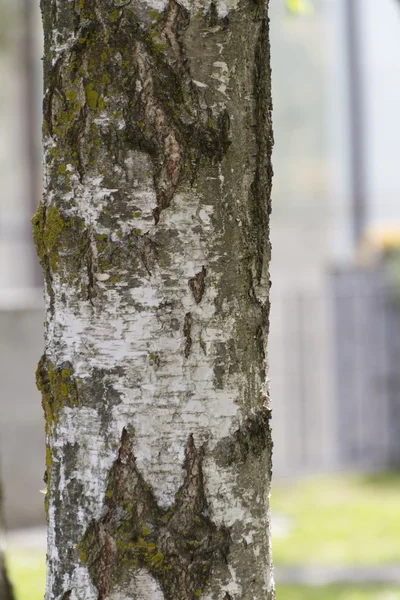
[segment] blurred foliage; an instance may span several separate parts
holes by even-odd
[[[328,565],[341,564],[368,565],[400,562],[400,473],[389,473],[373,477],[345,476],[319,477],[284,486],[272,486],[271,509],[276,516],[288,518],[288,529],[287,535],[273,537],[273,557],[276,565],[304,564],[315,564]]]
[[[386,272],[391,294],[396,303],[400,304],[400,226],[393,224],[382,225],[370,227],[366,230],[360,243],[357,253],[357,262],[362,266],[367,268],[382,265]]]
[[[399,247],[388,252],[386,256],[385,264],[390,286],[390,290],[393,298],[398,305],[400,302],[400,247]]]
[[[286,0],[287,9],[291,14],[298,15],[309,15],[314,13],[313,5],[310,0]]]

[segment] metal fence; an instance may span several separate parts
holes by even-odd
[[[271,327],[269,343],[270,375],[270,382],[273,412],[274,471],[277,476],[299,474],[307,470],[324,469],[336,464],[335,449],[332,438],[334,430],[333,424],[332,373],[330,353],[331,341],[327,298],[324,289],[280,289],[276,286],[271,298]]]
[[[337,439],[338,451],[341,463],[371,466],[394,466],[400,462],[400,309],[383,270],[353,269],[334,273],[332,279],[334,332],[337,427]]]
[[[299,474],[309,471],[358,468],[363,470],[392,467],[400,463],[400,307],[394,299],[383,270],[377,269],[371,270],[353,268],[332,272],[324,284],[312,290],[306,288],[295,290],[276,291],[272,299],[271,332],[269,347],[271,388],[273,411],[274,463],[276,476]]]

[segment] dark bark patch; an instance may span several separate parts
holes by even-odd
[[[212,113],[210,113],[206,128],[200,132],[199,143],[201,152],[208,156],[211,160],[216,159],[217,161],[221,161],[228,149],[231,143],[229,138],[230,126],[230,117],[228,112],[225,108],[214,120]]]
[[[84,255],[86,259],[87,281],[87,287],[83,289],[85,293],[86,298],[90,303],[93,307],[93,299],[97,296],[97,292],[95,282],[95,275],[98,270],[98,265],[97,252],[95,252],[93,247],[95,243],[92,234],[91,236],[87,230],[82,236],[84,240],[83,245],[84,251]]]
[[[185,340],[185,344],[184,351],[185,358],[189,357],[192,345],[192,339],[191,334],[192,322],[193,324],[192,314],[189,312],[185,314],[185,316],[183,328],[183,332]]]
[[[271,210],[271,189],[273,173],[271,159],[273,143],[272,124],[272,112],[270,58],[270,53],[267,18],[262,18],[255,53],[253,80],[253,90],[255,101],[253,118],[255,125],[255,134],[257,147],[255,172],[249,195],[249,203],[248,222],[245,228],[247,242],[251,251],[251,255],[255,257],[253,268],[257,283],[260,283],[262,274],[265,257],[270,255],[269,228],[269,217]]]
[[[236,430],[232,436],[226,437],[220,440],[215,449],[215,455],[217,463],[220,467],[228,467],[233,464],[242,463],[246,461],[249,457],[260,457],[264,450],[272,448],[272,444],[270,427],[271,409],[264,407],[253,414],[246,418],[240,427]]]
[[[175,0],[169,0],[165,11],[145,16],[141,7],[130,3],[110,13],[109,7],[97,3],[94,13],[88,0],[75,16],[76,41],[68,51],[62,52],[56,61],[52,55],[50,40],[46,40],[44,118],[44,133],[57,140],[57,147],[48,152],[50,186],[70,192],[70,173],[64,171],[67,164],[72,166],[83,184],[87,175],[97,170],[100,163],[102,173],[108,173],[117,164],[123,167],[127,147],[145,152],[150,156],[154,169],[153,178],[157,201],[153,214],[156,225],[162,211],[169,207],[180,183],[184,181],[194,182],[202,156],[220,162],[229,145],[230,118],[226,110],[217,116],[211,108],[205,106],[199,90],[194,83],[182,40],[190,21],[190,13]],[[109,128],[99,126],[98,117],[106,115],[113,126]],[[210,8],[211,23],[216,19],[216,8],[213,3]],[[122,117],[125,127],[118,128]],[[60,184],[60,175],[65,179]]]
[[[196,274],[193,278],[189,279],[188,283],[191,290],[194,298],[197,304],[199,304],[203,296],[205,289],[205,284],[206,270],[203,265],[201,271]]]
[[[216,2],[212,0],[210,6],[208,10],[204,15],[204,20],[208,27],[212,29],[221,28],[223,29],[227,27],[229,23],[229,19],[228,15],[221,18],[219,17]]]
[[[216,27],[218,24],[219,18],[217,9],[215,1],[213,0],[210,5],[209,9],[205,15],[205,19],[209,27]]]
[[[174,504],[167,509],[160,508],[150,487],[138,470],[133,452],[132,436],[125,428],[122,434],[119,455],[110,472],[105,501],[107,512],[101,520],[90,525],[80,545],[81,559],[88,567],[92,580],[98,591],[98,600],[104,600],[111,591],[113,584],[123,581],[138,569],[146,569],[158,582],[163,592],[165,600],[196,600],[204,591],[214,565],[226,562],[230,543],[230,536],[225,528],[219,528],[211,521],[203,483],[203,448],[196,448],[191,434],[186,445],[184,468],[186,472],[183,484],[176,495]]]
[[[156,261],[157,253],[157,245],[155,241],[151,238],[149,234],[146,234],[141,237],[139,245],[140,257],[145,268],[148,274],[151,275]]]
[[[217,389],[223,389],[225,381],[225,378],[227,374],[231,375],[237,373],[240,368],[240,363],[237,350],[238,342],[236,339],[231,338],[226,342],[216,342],[215,346],[216,352],[214,367],[214,383]]]

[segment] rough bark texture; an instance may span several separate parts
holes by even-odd
[[[45,41],[44,147],[45,151],[45,196],[32,223],[46,284],[47,317],[45,351],[36,373],[46,415],[48,547],[47,600],[259,600],[274,599],[269,532],[269,490],[271,471],[271,446],[265,348],[268,330],[269,262],[270,159],[272,143],[267,3],[250,0],[211,1],[185,0],[42,0]]]

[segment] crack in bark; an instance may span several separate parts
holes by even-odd
[[[88,279],[87,294],[87,298],[92,306],[94,305],[93,300],[97,295],[95,284],[95,276],[98,271],[98,252],[96,242],[94,236],[92,232],[87,232],[87,242],[86,242],[84,255],[86,256],[87,273]]]
[[[62,87],[59,82],[60,72],[63,61],[63,56],[62,53],[55,62],[47,76],[48,89],[44,96],[43,103],[43,113],[44,133],[48,132],[52,136],[54,135],[53,122],[53,100],[54,94],[58,92],[59,88]]]
[[[122,433],[119,454],[110,472],[105,501],[107,512],[102,519],[90,525],[80,545],[81,559],[88,567],[92,580],[98,591],[98,600],[103,600],[111,593],[113,581],[121,581],[123,577],[141,568],[146,569],[159,583],[166,600],[196,600],[204,590],[214,565],[227,562],[230,540],[228,529],[216,526],[211,520],[204,490],[202,464],[204,452],[203,447],[196,448],[192,434],[186,443],[184,468],[186,472],[183,483],[175,498],[175,503],[167,509],[160,508],[152,491],[137,468],[133,450],[133,437],[125,428]]]
[[[183,333],[185,340],[185,346],[184,351],[185,359],[189,357],[192,345],[191,330],[193,321],[192,316],[193,315],[189,312],[185,314],[185,316],[183,329]]]
[[[153,271],[156,260],[157,254],[157,245],[155,241],[151,238],[149,232],[139,237],[139,249],[140,257],[145,268],[148,274],[151,276]]]
[[[170,45],[179,68],[183,70],[185,69],[185,62],[183,50],[178,38],[179,32],[179,22],[183,16],[184,17],[182,7],[176,0],[169,0],[168,10],[164,28],[164,33]]]
[[[174,195],[179,182],[183,163],[183,151],[178,141],[176,132],[169,122],[163,106],[155,99],[154,83],[148,59],[144,46],[141,42],[137,41],[135,47],[135,55],[138,67],[139,80],[142,86],[142,95],[144,106],[145,124],[152,129],[157,139],[157,147],[161,147],[161,164],[155,176],[155,185],[158,205],[153,212],[155,223],[159,221],[161,211],[168,207]],[[169,26],[169,34],[172,39],[172,22]]]
[[[76,16],[76,38],[55,60],[50,47],[45,58],[46,92],[44,102],[44,134],[54,141],[63,139],[53,157],[56,176],[68,163],[74,166],[82,183],[89,170],[96,170],[97,160],[102,147],[107,150],[111,163],[119,162],[121,139],[126,145],[148,153],[154,165],[154,183],[157,201],[153,214],[157,225],[162,211],[169,207],[180,183],[186,179],[193,184],[201,156],[220,161],[229,146],[230,119],[226,109],[216,116],[205,100],[200,102],[201,93],[193,82],[181,39],[190,22],[189,12],[175,0],[169,0],[166,10],[158,14],[155,22],[143,26],[132,5],[121,7],[119,17],[111,22],[108,10],[87,4]],[[99,123],[111,123],[116,131],[115,136]],[[121,115],[125,123],[120,127]],[[108,31],[104,31],[107,22]]]
[[[161,211],[169,207],[181,180],[185,163],[185,153],[181,128],[175,117],[172,119],[165,100],[170,103],[171,97],[161,99],[157,96],[153,76],[154,63],[159,62],[154,55],[150,55],[144,43],[137,41],[135,48],[135,55],[138,67],[139,80],[142,85],[142,95],[144,106],[145,124],[153,133],[157,141],[155,145],[157,149],[156,172],[154,178],[157,200],[157,206],[153,212],[156,225],[159,221]],[[172,55],[168,61],[172,67],[171,75],[182,88],[181,94],[188,79],[191,83],[190,75],[186,67],[185,58],[179,37],[182,28],[186,27],[189,21],[187,11],[175,0],[169,0],[168,6],[165,12],[163,25],[159,38],[166,41]],[[190,89],[189,95],[193,98],[194,90]],[[178,90],[172,90],[173,95]]]
[[[191,290],[194,298],[197,304],[201,302],[205,289],[205,284],[206,270],[203,265],[201,271],[196,274],[193,278],[189,279],[188,283]]]
[[[205,13],[204,18],[209,28],[212,29],[219,27],[224,30],[229,24],[229,14],[222,17],[219,16],[216,1],[212,0],[209,8],[207,12]]]

